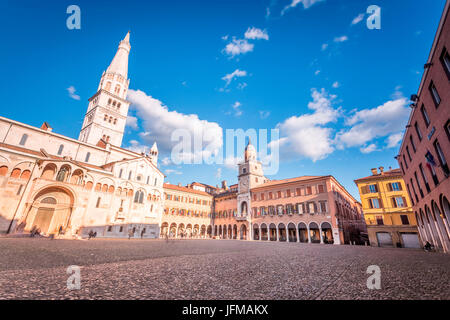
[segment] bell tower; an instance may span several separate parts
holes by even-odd
[[[245,149],[244,156],[244,161],[238,165],[239,169],[239,173],[238,178],[239,181],[238,186],[238,194],[237,198],[238,206],[238,216],[243,218],[244,217],[251,217],[251,189],[257,186],[262,184],[268,180],[264,175],[261,162],[257,161],[257,153],[255,147],[251,143],[250,137],[249,141]]]
[[[130,32],[128,32],[124,39],[120,43],[117,51],[112,61],[107,70],[103,72],[97,91],[89,100],[89,104],[78,140],[91,144],[96,145],[101,139],[105,142],[117,146],[121,146],[125,128],[128,111],[130,103],[126,99],[130,81],[127,77],[128,69],[128,58],[131,47],[130,44]]]

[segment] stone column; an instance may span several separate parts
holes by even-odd
[[[311,243],[310,231],[309,226],[310,225],[307,225],[307,229],[308,243]]]
[[[322,230],[320,225],[319,228],[320,242],[322,244],[324,244]]]

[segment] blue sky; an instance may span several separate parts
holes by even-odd
[[[183,127],[211,127],[215,130],[260,128],[281,130],[279,144],[281,160],[278,173],[268,178],[277,179],[306,175],[333,175],[359,200],[353,180],[370,174],[371,167],[398,167],[394,157],[397,153],[399,140],[409,114],[407,97],[416,92],[444,5],[444,0],[419,1],[405,0],[347,0],[175,1],[1,1],[0,7],[3,48],[0,52],[2,98],[1,115],[36,126],[47,120],[55,131],[77,139],[87,105],[87,99],[95,93],[101,75],[113,58],[119,42],[131,29],[131,51],[129,63],[130,92],[132,125],[127,127],[123,146],[138,148],[150,147],[155,136],[161,151],[161,160],[169,156],[171,130]],[[215,185],[225,178],[229,184],[237,182],[236,171],[229,165],[175,165],[166,162],[160,165],[170,183],[199,181]],[[381,7],[381,30],[369,30],[366,26],[366,8],[373,3]],[[68,30],[66,26],[66,8],[73,3],[81,8],[81,30]],[[68,87],[73,87],[75,91],[70,97]]]

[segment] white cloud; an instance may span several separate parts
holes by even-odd
[[[308,108],[314,111],[308,114],[304,114],[299,116],[292,116],[276,126],[280,131],[280,140],[272,142],[272,146],[276,143],[279,145],[281,153],[283,153],[287,156],[302,156],[315,161],[325,158],[334,151],[333,142],[331,135],[333,130],[324,126],[336,121],[339,114],[339,110],[333,108],[332,103],[336,96],[327,94],[323,88],[320,92],[313,88],[312,93],[313,101],[308,104]]]
[[[316,3],[321,2],[326,0],[292,0],[290,4],[284,7],[282,11],[281,10],[281,15],[284,15],[286,11],[291,10],[289,9],[294,8],[300,3],[302,3],[305,10],[306,9],[307,9]]]
[[[76,90],[74,86],[71,86],[65,90],[69,91],[67,92],[69,93],[69,97],[70,97],[75,100],[80,100],[80,96],[76,94],[75,95]]]
[[[352,20],[351,25],[355,25],[362,21],[364,17],[364,13],[361,13]]]
[[[167,169],[166,168],[165,173],[169,175],[170,174],[181,175],[182,173],[183,172],[173,169]]]
[[[135,130],[139,129],[138,128],[137,120],[139,120],[135,117],[130,115],[128,115],[126,121],[126,126],[130,127]]]
[[[244,88],[248,86],[248,84],[244,82],[243,83],[239,83],[237,86],[237,87],[239,90],[243,90]]]
[[[346,35],[342,35],[344,36],[336,37],[334,38],[334,42],[344,42],[348,40],[348,37]]]
[[[265,119],[269,117],[270,115],[270,111],[259,111],[260,117],[261,119]]]
[[[328,48],[328,44],[326,43],[325,43],[321,45],[321,50],[324,51]]]
[[[346,120],[346,124],[352,128],[348,129],[345,129],[338,133],[336,138],[339,148],[347,147],[362,146],[376,138],[385,137],[393,133],[397,133],[403,129],[409,116],[408,102],[406,98],[401,98],[396,100],[391,100],[379,106],[372,109],[365,109],[358,111],[352,116]]]
[[[230,36],[226,35],[220,38],[225,41],[229,39],[227,38]]]
[[[220,151],[223,144],[223,130],[217,123],[199,119],[198,115],[194,114],[185,114],[175,111],[171,111],[160,101],[139,90],[129,90],[127,99],[132,103],[132,108],[136,109],[136,115],[140,120],[141,126],[145,131],[139,134],[141,138],[146,145],[152,145],[154,141],[158,141],[158,146],[160,153],[169,153],[174,145],[178,144],[180,141],[171,141],[171,137],[173,132],[178,129],[182,129],[189,133],[192,137],[191,146],[194,146],[194,138],[204,142],[199,150],[192,150],[189,154],[189,150],[185,150],[188,158],[192,160],[201,157],[204,159],[216,155]]]
[[[240,117],[242,114],[243,113],[241,109],[239,108],[243,105],[238,101],[236,101],[232,106],[232,107],[235,112],[235,114],[233,114],[237,117]]]
[[[246,39],[253,39],[251,40],[260,39],[269,40],[269,36],[266,30],[262,30],[258,28],[253,27],[251,28],[249,27],[245,33],[244,35]]]
[[[387,145],[385,146],[388,148],[393,148],[397,147],[400,143],[403,137],[403,132],[397,132],[399,133],[394,133],[388,136],[388,137],[386,141]]]
[[[333,88],[337,88],[340,87],[340,83],[337,81],[333,83],[332,86]]]
[[[226,81],[226,86],[228,86],[234,78],[243,77],[247,76],[247,72],[242,70],[237,69],[231,73],[226,75],[223,78],[222,76],[222,80]]]
[[[218,168],[216,172],[216,175],[215,175],[217,179],[221,179],[222,175],[222,168]]]
[[[320,70],[316,70],[314,74],[316,75],[316,76],[320,74],[321,71]]]
[[[360,148],[360,151],[365,154],[371,153],[372,152],[377,151],[377,146],[373,143],[367,146]]]
[[[228,43],[226,46],[224,50],[227,54],[231,56],[231,57],[253,51],[254,47],[254,44],[249,43],[247,40],[243,39],[237,39],[233,38],[232,42]]]

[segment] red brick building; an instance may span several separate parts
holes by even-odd
[[[422,78],[417,94],[412,96],[412,110],[397,158],[411,199],[418,224],[418,228],[422,239],[431,243],[440,251],[450,252],[450,230],[449,226],[450,212],[450,181],[449,177],[450,145],[450,26],[449,7],[450,1],[447,1],[439,25]]]

